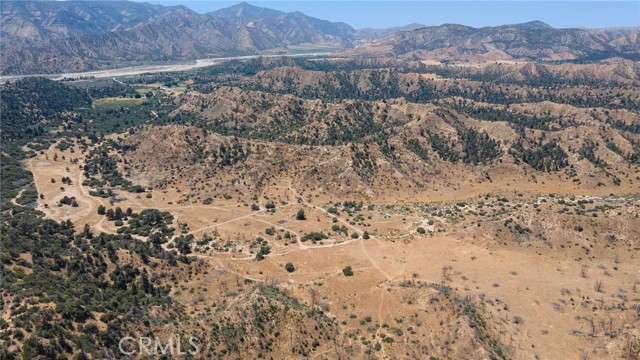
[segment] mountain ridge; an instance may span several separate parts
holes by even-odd
[[[351,47],[355,30],[345,23],[335,23],[310,17],[298,12],[287,13],[254,6],[245,3],[213,13],[199,14],[185,7],[180,7],[149,17],[147,21],[119,30],[100,33],[81,33],[68,37],[55,37],[51,39],[8,48],[2,55],[3,60],[1,70],[2,74],[57,73],[90,70],[135,62],[182,60],[194,60],[199,58],[254,54],[261,51],[308,43],[327,45],[336,48]],[[239,16],[228,16],[235,11]]]
[[[179,9],[187,9],[183,6],[166,6],[126,1],[97,1],[93,2],[81,1],[3,1],[0,5],[3,20],[1,26],[0,35],[0,43],[4,48],[34,43],[84,34],[95,34],[126,29],[147,21],[153,17]]]
[[[458,24],[445,24],[438,26],[431,26],[392,34],[350,51],[342,52],[348,56],[398,56],[419,59],[460,60],[521,60],[544,61],[581,60],[591,61],[615,57],[626,58],[632,60],[640,58],[640,31],[590,30],[573,28],[565,29],[556,29],[540,21],[527,22],[529,23],[477,28]]]
[[[557,29],[539,20],[516,24],[476,28],[458,24],[445,24],[438,26],[415,24],[389,29],[356,29],[345,23],[318,19],[299,12],[287,12],[256,6],[245,2],[204,14],[198,13],[184,6],[169,7],[124,1],[106,2],[23,2],[10,1],[2,3],[2,62],[0,72],[5,75],[60,73],[87,71],[155,62],[194,60],[213,57],[259,54],[269,50],[282,51],[293,46],[303,49],[323,48],[338,49],[337,56],[391,56],[418,59],[461,60],[597,61],[609,58],[640,59],[640,29]]]
[[[206,14],[219,17],[224,17],[237,19],[248,20],[258,17],[269,18],[274,18],[286,14],[285,12],[277,10],[255,6],[245,2],[240,2],[238,4],[206,13]]]

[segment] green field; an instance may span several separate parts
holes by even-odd
[[[109,98],[97,99],[93,101],[93,107],[100,107],[105,108],[110,107],[114,107],[131,106],[136,105],[146,100],[147,99],[143,97],[138,99],[134,98]]]

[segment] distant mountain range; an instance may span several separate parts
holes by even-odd
[[[355,30],[347,24],[331,22],[310,17],[298,12],[287,13],[258,7],[243,3],[207,14],[199,14],[182,6],[168,8],[143,3],[119,2],[24,2],[2,1],[3,22],[1,31],[3,35],[2,74],[34,73],[55,73],[87,70],[136,62],[146,62],[193,59],[208,57],[250,54],[265,50],[309,43],[332,48],[347,48],[353,45]]]
[[[541,22],[476,29],[460,25],[445,25],[434,27],[412,24],[400,28],[356,30],[347,24],[317,19],[298,12],[287,13],[243,3],[206,14],[199,14],[183,6],[168,7],[127,1],[2,1],[1,8],[0,45],[2,49],[1,74],[59,73],[83,71],[133,64],[251,54],[294,46],[313,48],[343,49],[342,55],[357,56],[394,56],[443,59],[494,58],[499,59],[567,60],[613,57],[638,58],[640,43],[639,31],[630,29],[612,30],[555,29]]]
[[[152,18],[175,10],[180,7],[167,7],[136,2],[122,1],[12,1],[2,1],[0,5],[2,20],[0,28],[0,43],[4,49],[22,45],[33,44],[39,42],[65,38],[84,34],[93,35],[126,29],[145,22]]]
[[[640,61],[640,31],[636,29],[624,29],[608,30],[571,28],[567,29],[556,29],[540,21],[494,27],[475,28],[454,24],[446,24],[441,26],[425,27],[403,32],[397,32],[344,53],[350,55],[397,56],[408,58],[450,60],[501,60],[518,59],[547,61],[570,60],[590,61],[618,57]]]

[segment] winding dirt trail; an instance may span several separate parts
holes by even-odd
[[[362,238],[362,234],[366,231],[351,224],[345,220],[336,215],[330,214],[328,211],[321,207],[311,204],[304,199],[293,187],[291,181],[289,187],[289,188],[297,199],[300,199],[304,205],[320,211],[324,213],[329,216],[333,216],[335,218],[341,223],[346,226],[356,231],[360,234],[360,239],[355,239],[352,241],[360,241],[360,247],[362,252],[373,266],[388,280],[393,279],[386,272],[381,269],[379,265],[370,255],[366,249],[365,242]],[[370,239],[376,239],[376,237],[370,234]],[[337,244],[332,244],[328,247],[334,247]]]
[[[15,196],[17,197],[10,199],[11,203],[17,206],[19,206],[21,205],[17,203],[17,199],[20,198],[26,189],[24,188],[19,191],[19,193]]]

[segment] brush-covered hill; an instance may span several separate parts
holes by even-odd
[[[260,194],[266,184],[286,180],[313,195],[328,193],[338,197],[351,195],[371,199],[424,196],[432,192],[453,193],[461,189],[508,186],[515,183],[523,189],[543,186],[566,186],[593,190],[605,186],[634,188],[635,179],[629,177],[638,162],[637,116],[627,110],[589,110],[546,102],[513,105],[509,108],[460,98],[443,99],[437,105],[415,103],[402,99],[389,99],[382,101],[346,100],[327,102],[228,87],[223,87],[209,94],[190,93],[183,95],[173,116],[192,117],[196,126],[149,127],[123,139],[124,148],[131,149],[125,154],[135,181],[161,188],[168,188],[178,183],[190,182],[195,190],[215,178],[215,185],[194,196],[206,197],[237,193],[247,201]],[[180,173],[175,171],[175,164],[180,164]],[[610,118],[621,119],[616,124]]]

